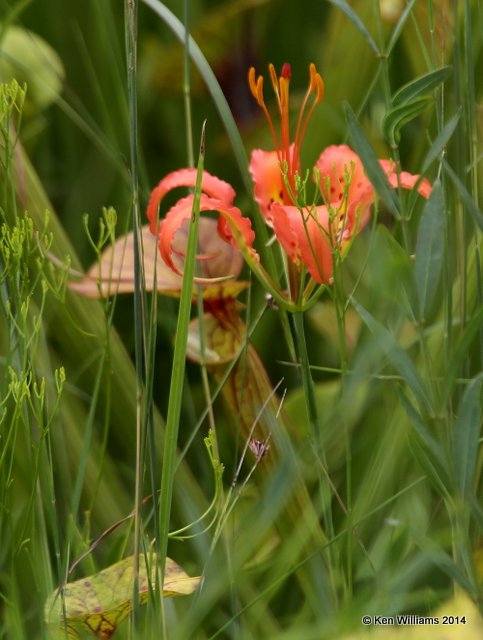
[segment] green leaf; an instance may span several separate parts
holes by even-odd
[[[399,396],[403,406],[410,420],[412,427],[410,442],[411,447],[414,454],[425,473],[428,479],[436,490],[443,495],[447,495],[450,484],[447,469],[447,465],[440,445],[430,432],[421,415],[412,404],[404,393],[400,392]]]
[[[446,374],[442,394],[442,398],[449,398],[453,392],[456,379],[462,367],[472,350],[472,344],[476,337],[479,333],[483,324],[483,306],[480,306],[474,315],[467,322],[462,333],[459,336],[453,348],[450,359],[447,365]]]
[[[165,568],[164,563],[167,553],[170,517],[176,467],[178,437],[185,379],[186,358],[193,286],[195,274],[195,267],[200,215],[200,206],[202,179],[205,156],[205,121],[202,126],[193,204],[189,227],[188,237],[175,340],[166,423],[163,453],[163,462],[161,479],[159,513],[159,534],[160,567],[161,575],[164,576]]]
[[[414,274],[418,298],[420,319],[424,321],[434,298],[440,278],[444,253],[444,204],[441,183],[438,179],[434,185],[430,197],[425,206],[419,225],[416,246],[416,255],[414,269]]]
[[[392,364],[402,377],[417,399],[428,409],[430,409],[430,404],[426,388],[416,368],[410,358],[397,341],[393,334],[376,320],[368,311],[353,298],[350,300],[355,309],[376,339],[377,346],[386,354]]]
[[[428,73],[408,83],[399,89],[394,95],[392,99],[392,103],[393,107],[404,105],[424,95],[426,95],[432,91],[448,78],[452,71],[452,67],[445,66]]]
[[[440,154],[452,136],[460,119],[461,112],[457,112],[447,123],[440,132],[434,141],[423,163],[422,174],[425,174],[427,170],[432,163]]]
[[[400,131],[403,126],[415,118],[429,105],[431,98],[430,93],[450,75],[452,67],[443,67],[422,76],[400,88],[394,95],[392,99],[392,106],[388,111],[383,122],[383,131],[387,140],[392,146],[396,146],[399,142],[400,138]]]
[[[9,26],[0,41],[0,77],[3,82],[8,82],[15,78],[20,85],[27,84],[28,90],[25,113],[32,116],[36,115],[37,111],[45,109],[58,98],[62,90],[63,79],[65,74],[62,60],[55,50],[42,38],[28,30],[15,26]]]
[[[354,113],[349,104],[345,103],[344,107],[348,123],[350,134],[354,149],[361,159],[368,177],[383,200],[388,209],[398,220],[400,216],[398,202],[395,194],[388,182],[386,176],[379,163],[374,151],[357,121]]]
[[[468,211],[473,218],[477,226],[483,231],[483,214],[460,179],[444,159],[443,164],[445,172],[448,175],[455,186]]]
[[[68,638],[79,638],[81,633],[89,632],[99,638],[110,638],[116,631],[119,625],[133,609],[133,597],[135,580],[134,571],[134,556],[130,556],[96,574],[72,582],[53,592],[46,602],[44,610],[45,619],[55,637],[64,638],[66,633]],[[201,577],[189,577],[177,563],[167,557],[163,591],[163,597],[191,594],[199,585]],[[156,584],[157,564],[156,554],[150,554],[139,562],[138,583],[139,600],[142,604],[147,601],[149,592],[153,590]]]
[[[468,386],[460,403],[458,415],[454,426],[453,447],[453,460],[456,486],[459,493],[463,496],[469,496],[472,492],[478,452],[481,421],[481,385],[483,381],[483,374],[479,374]]]
[[[377,45],[361,19],[347,3],[345,0],[328,0],[331,4],[339,8],[349,19],[359,31],[363,36],[366,41],[376,54],[378,57],[381,53]]]
[[[386,55],[389,56],[393,49],[412,10],[416,0],[410,0],[404,10],[400,17],[396,26],[390,38],[386,51]]]
[[[420,97],[389,109],[384,118],[382,126],[384,136],[388,142],[392,147],[397,146],[400,140],[400,131],[403,126],[415,118],[430,104],[430,97]]]

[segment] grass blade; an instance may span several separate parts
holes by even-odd
[[[170,517],[176,462],[176,454],[183,393],[188,336],[195,267],[200,207],[201,185],[205,151],[205,127],[203,126],[197,172],[197,176],[184,270],[183,283],[181,293],[174,351],[170,391],[165,433],[159,509],[159,541],[161,579],[163,583],[167,552],[168,536],[170,524]]]

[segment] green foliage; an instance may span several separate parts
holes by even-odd
[[[0,638],[47,638],[43,604],[67,580],[77,586],[149,544],[204,580],[196,594],[164,603],[140,594],[134,568],[117,605],[132,618],[117,631],[115,638],[332,638],[358,637],[363,614],[453,614],[453,591],[481,603],[481,407],[482,247],[481,88],[482,18],[476,0],[453,4],[447,0],[402,3],[392,22],[386,17],[387,3],[327,2],[299,4],[286,0],[239,0],[126,3],[137,7],[137,33],[129,32],[119,3],[92,0],[17,2],[0,0],[2,17],[0,119]],[[291,62],[294,102],[303,101],[308,64],[314,60],[325,82],[325,97],[308,129],[302,164],[305,170],[325,146],[349,140],[381,198],[372,221],[354,241],[331,290],[322,293],[309,312],[293,321],[265,297],[255,282],[234,306],[244,330],[215,334],[231,316],[212,322],[213,300],[200,295],[194,305],[188,280],[183,302],[140,290],[134,309],[132,295],[88,300],[65,285],[129,231],[137,207],[141,225],[149,192],[162,176],[189,163],[189,150],[207,118],[204,168],[235,185],[238,206],[256,220],[257,248],[274,279],[281,260],[256,209],[246,160],[252,148],[268,148],[270,137],[251,100],[246,84],[247,67]],[[384,157],[430,180],[434,188],[429,201],[391,188],[376,158]],[[218,340],[234,358],[215,369],[204,355]],[[128,67],[124,43],[129,34],[137,51],[137,67]],[[247,438],[251,427],[268,431],[268,440]],[[198,356],[185,363],[186,339]],[[142,283],[140,260],[133,268]]]

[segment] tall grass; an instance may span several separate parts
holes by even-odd
[[[135,603],[131,624],[120,625],[116,638],[342,638],[363,632],[362,615],[458,614],[455,595],[462,595],[473,625],[481,624],[471,603],[481,607],[481,386],[482,376],[481,183],[482,15],[477,2],[405,2],[391,18],[389,2],[319,2],[304,6],[284,0],[179,3],[144,0],[125,4],[87,0],[63,3],[0,1],[0,71],[3,84],[0,119],[0,541],[0,638],[48,638],[43,608],[47,598],[66,577],[72,564],[85,553],[69,580],[85,577],[153,544],[204,582],[194,595],[159,602],[159,583],[145,608]],[[302,152],[308,168],[326,145],[347,142],[358,152],[381,197],[371,223],[355,241],[330,291],[325,291],[311,309],[294,317],[269,303],[255,278],[236,311],[247,328],[234,362],[215,368],[185,361],[189,317],[203,316],[203,297],[190,301],[195,260],[188,261],[185,289],[180,301],[146,292],[142,269],[143,247],[138,243],[135,295],[89,301],[68,289],[69,269],[85,269],[115,237],[141,225],[150,189],[168,172],[194,163],[204,120],[203,168],[235,185],[238,205],[253,218],[261,260],[276,279],[281,261],[256,208],[246,161],[252,148],[270,148],[267,128],[252,104],[245,80],[250,63],[263,73],[269,63],[292,62],[294,107],[303,97],[309,62],[315,62],[325,81],[325,100],[315,112]],[[375,158],[392,156],[407,171],[424,174],[434,186],[427,203],[380,183]],[[255,419],[272,437],[268,462],[255,463],[244,453],[248,429]],[[93,540],[134,510],[136,518],[128,518],[86,555]],[[210,338],[199,337],[202,362]],[[192,523],[187,536],[168,536]],[[472,629],[464,625],[454,629],[462,638]],[[32,31],[51,45],[41,49]],[[50,254],[65,262],[64,268],[52,264]],[[24,40],[16,44],[11,36],[13,27]],[[213,427],[208,451],[203,439]]]

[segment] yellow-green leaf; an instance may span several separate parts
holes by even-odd
[[[45,606],[45,618],[54,637],[60,637],[79,638],[81,633],[89,632],[95,636],[104,639],[111,638],[120,624],[129,614],[133,608],[134,576],[134,556],[130,556],[96,574],[68,583],[62,588],[55,591],[47,600]],[[163,590],[163,597],[191,594],[198,586],[201,578],[188,576],[180,566],[167,557]],[[146,602],[150,589],[155,589],[157,565],[156,553],[139,559],[138,589],[140,603]]]

